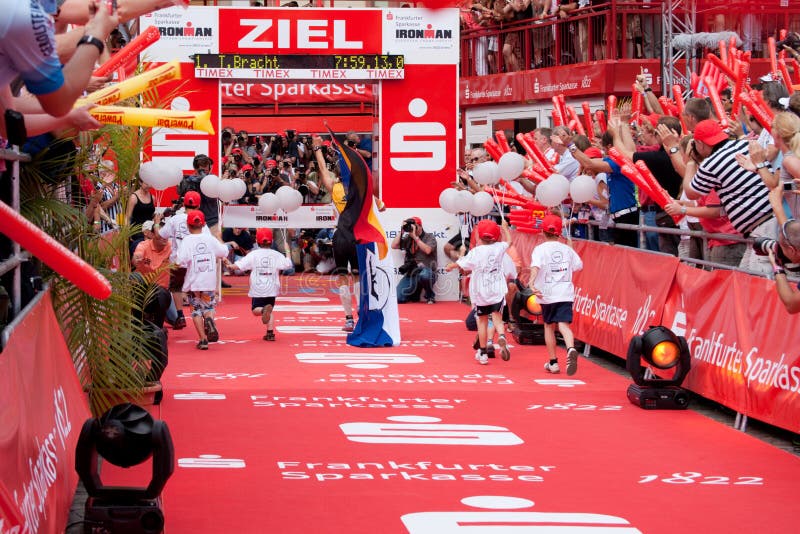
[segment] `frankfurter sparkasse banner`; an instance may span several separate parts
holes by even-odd
[[[179,60],[192,74],[180,82],[179,107],[194,110],[208,109],[213,99],[212,122],[218,133],[220,128],[221,93],[238,94],[253,104],[274,104],[277,90],[332,95],[345,91],[365,95],[378,92],[380,122],[374,146],[379,147],[379,170],[381,197],[392,208],[437,207],[439,193],[452,181],[452,169],[456,168],[458,106],[459,17],[457,9],[375,8],[255,8],[190,6],[186,9],[176,7],[158,11],[140,18],[142,31],[155,25],[162,37],[146,51],[146,60],[157,62]],[[207,153],[218,163],[220,147],[217,134],[162,128],[148,150],[154,159],[170,158],[189,173],[194,153]],[[173,86],[158,91],[168,101]],[[320,89],[321,84],[335,84],[330,91]],[[318,132],[326,131],[321,116]],[[369,91],[360,86],[370,84]]]

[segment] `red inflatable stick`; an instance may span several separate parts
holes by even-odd
[[[722,60],[713,53],[709,53],[706,57],[710,62],[712,64],[716,67],[726,76],[734,83],[736,79],[736,74],[733,69],[730,68],[727,63]],[[700,79],[704,81],[703,78],[704,75],[701,74]],[[705,76],[707,76],[711,73],[706,73]],[[710,63],[705,63],[704,66],[708,64]]]
[[[778,74],[777,61],[776,42],[775,37],[772,36],[768,38],[768,51],[770,62],[771,70],[770,72],[772,76],[773,80],[777,78]]]
[[[585,133],[589,138],[591,142],[595,139],[594,130],[594,126],[592,120],[592,115],[590,109],[589,103],[585,101],[581,105],[583,113],[583,118],[585,125]]]
[[[641,92],[636,88],[636,84],[633,83],[631,97],[632,95],[631,104],[631,120],[639,124],[641,123],[643,104],[643,98]]]
[[[569,123],[571,129],[581,135],[586,135],[584,128],[580,121],[576,111],[572,106],[566,106],[567,114],[570,118]]]
[[[87,294],[99,300],[103,300],[111,296],[111,286],[108,280],[90,265],[4,203],[0,201],[0,227],[5,235],[35,256]]]
[[[544,181],[546,177],[532,169],[527,169],[523,171],[523,176],[537,183]]]
[[[754,101],[748,93],[742,92],[739,97],[742,103],[748,111],[759,123],[764,128],[771,133],[771,127],[772,117],[762,109],[758,103]]]
[[[552,96],[553,107],[552,114],[554,126],[560,126],[566,124],[566,118],[562,112],[559,100],[557,96]]]
[[[765,113],[769,116],[770,120],[774,119],[775,114],[772,110],[768,103],[764,100],[762,91],[750,90],[751,99],[759,105]]]
[[[644,162],[640,160],[634,163],[640,175],[648,185],[653,194],[651,197],[659,206],[663,208],[673,200],[663,187],[657,180]],[[676,219],[679,220],[680,216]]]
[[[94,71],[93,76],[102,77],[107,75],[114,71],[119,67],[131,61],[135,61],[137,56],[145,49],[155,42],[160,39],[160,32],[156,26],[150,26],[148,29],[142,32],[116,53],[100,67]]]
[[[496,130],[495,133],[495,137],[500,148],[503,154],[510,151],[510,146],[507,139],[504,130]]]
[[[617,101],[617,99],[615,95],[609,95],[606,100],[606,109],[609,114],[614,110],[616,109]]]
[[[605,113],[601,110],[597,110],[595,113],[595,118],[601,131],[601,132],[605,133],[607,130],[607,124],[606,117]]]
[[[683,88],[677,84],[672,85],[673,96],[677,109],[678,117],[681,123],[682,131],[685,135],[688,131],[683,117],[684,111]]]
[[[750,51],[743,53],[741,61],[738,62],[736,66],[736,79],[732,95],[734,99],[731,114],[732,118],[737,118],[742,104],[740,96],[744,90],[750,67]]]
[[[500,148],[498,144],[494,141],[490,139],[486,139],[488,140],[484,143],[484,147],[495,162],[498,162],[503,153]]]
[[[541,151],[536,144],[533,137],[530,133],[526,133],[528,134],[524,134],[524,138],[533,153],[534,159],[543,167],[547,174],[553,174],[553,169],[552,165],[550,162]]]
[[[704,80],[704,82],[707,86],[709,95],[714,111],[718,118],[720,124],[723,129],[728,127],[728,120],[727,115],[716,87],[710,85],[710,81],[707,76]]]
[[[785,60],[782,58],[777,61],[782,80],[789,94],[793,94],[792,82]]]

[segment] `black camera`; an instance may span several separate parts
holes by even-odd
[[[412,219],[408,219],[404,221],[403,220],[402,228],[401,226],[403,232],[412,232],[415,228],[415,221]]]
[[[404,262],[398,269],[399,274],[404,275],[413,271],[417,266],[416,261],[411,260]]]
[[[351,140],[346,140],[345,143],[348,147],[352,148],[356,148],[356,146],[357,146],[355,142]]]
[[[772,251],[777,263],[783,265],[791,263],[791,261],[785,254],[777,241],[773,239],[764,237],[754,239],[753,248],[755,254],[761,256],[767,256],[771,250]]]

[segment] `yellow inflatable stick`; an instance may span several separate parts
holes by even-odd
[[[181,78],[181,70],[179,61],[172,61],[156,68],[94,92],[76,102],[75,107],[79,107],[91,103],[102,105],[110,105],[137,95],[145,91],[153,88],[165,82]]]
[[[88,110],[91,115],[101,123],[144,127],[186,129],[203,131],[214,136],[215,131],[210,119],[211,110],[195,111],[183,111],[143,108],[111,106],[96,106]]]

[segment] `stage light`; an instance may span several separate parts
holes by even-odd
[[[517,343],[523,345],[540,344],[544,344],[544,328],[541,315],[541,307],[531,289],[522,285],[518,280],[517,283],[518,290],[514,295],[509,308],[510,317],[513,322],[511,333]]]
[[[160,505],[160,494],[174,469],[174,449],[169,431],[164,421],[156,420],[144,409],[134,404],[127,403],[115,406],[98,418],[87,419],[82,428],[76,448],[76,470],[88,493],[84,516],[85,532],[95,534],[110,532],[117,534],[157,534],[163,532],[164,518]],[[106,486],[99,477],[99,462],[100,458],[114,465],[127,468],[140,464],[152,457],[152,472],[149,484],[145,487]]]
[[[664,326],[656,326],[649,329],[641,336],[634,336],[629,345],[626,366],[634,382],[627,390],[627,396],[632,403],[645,409],[686,409],[689,403],[689,394],[680,385],[690,370],[691,360],[687,341]],[[672,378],[660,378],[652,371],[654,367],[658,371],[672,370]],[[643,358],[651,367],[643,367],[641,363]]]

